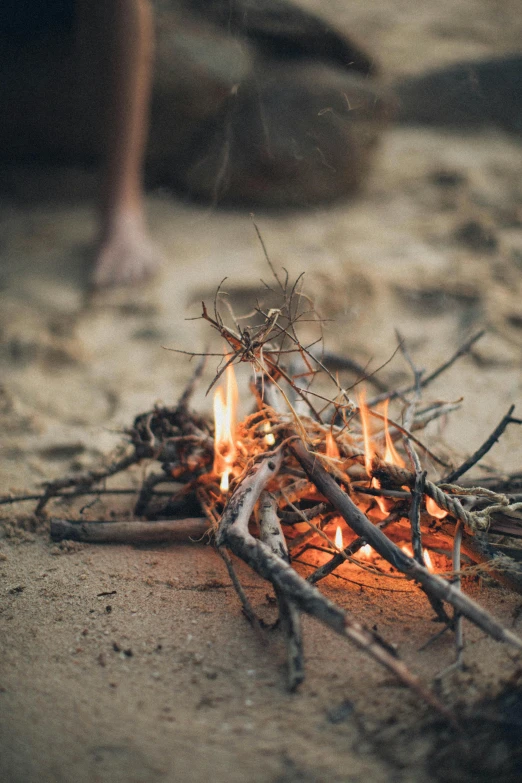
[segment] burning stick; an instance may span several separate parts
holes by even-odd
[[[309,477],[326,499],[332,503],[357,535],[363,537],[380,555],[401,572],[419,582],[433,597],[447,602],[491,636],[499,641],[507,642],[522,650],[522,640],[495,620],[489,613],[442,578],[430,572],[406,554],[373,525],[314,457],[306,448],[302,441],[296,440],[290,444],[290,448]]]
[[[241,480],[227,504],[223,513],[217,535],[217,547],[226,547],[252,567],[258,574],[272,583],[286,599],[303,611],[315,617],[341,635],[345,636],[380,663],[389,669],[397,678],[414,691],[427,703],[454,723],[454,718],[432,693],[394,656],[395,652],[381,638],[358,623],[339,607],[321,594],[294,571],[283,558],[275,554],[267,545],[253,537],[248,530],[249,521],[257,501],[266,486],[279,470],[282,462],[282,451],[278,451],[264,455],[245,477]]]
[[[446,484],[439,486],[424,478],[422,466],[412,451],[415,471],[404,470],[400,458],[362,452],[363,434],[352,419],[357,408],[331,372],[324,373],[335,386],[333,400],[295,382],[300,378],[313,379],[324,364],[310,351],[315,343],[301,345],[294,330],[300,316],[298,282],[292,287],[276,278],[284,300],[280,309],[265,312],[260,305],[255,312],[265,320],[259,325],[231,330],[224,325],[215,303],[213,319],[203,305],[203,318],[226,339],[228,356],[211,386],[226,372],[228,392],[217,407],[214,429],[206,417],[189,410],[188,403],[201,368],[175,407],[158,407],[137,417],[128,433],[132,451],[105,469],[66,478],[48,485],[39,499],[39,511],[52,496],[73,496],[87,492],[102,494],[105,490],[92,487],[128,467],[146,460],[161,464],[161,472],[151,472],[139,491],[137,510],[150,515],[149,501],[163,494],[156,489],[162,482],[183,484],[171,500],[185,502],[188,515],[190,499],[196,499],[216,535],[217,543],[250,621],[261,632],[249,600],[238,581],[225,546],[275,587],[288,653],[290,689],[295,689],[304,676],[303,655],[299,612],[305,611],[354,643],[451,720],[440,703],[394,655],[394,651],[376,634],[361,626],[309,583],[328,574],[366,543],[398,570],[420,583],[434,605],[444,600],[494,638],[522,648],[522,641],[444,579],[433,574],[402,551],[382,531],[389,525],[409,516],[413,527],[417,558],[422,558],[420,528],[437,518],[436,532],[455,538],[454,518],[462,522],[462,550],[478,561],[492,556],[485,534],[495,514],[503,514],[516,529],[519,507],[510,498]],[[333,546],[322,527],[340,514],[359,536],[306,581],[291,568],[279,519],[292,525],[304,519]],[[92,541],[135,541],[189,533],[200,536],[208,527],[201,519],[177,522],[52,523],[53,535],[77,537]],[[260,380],[256,393],[257,410],[235,428],[233,362],[248,361]],[[352,495],[364,509],[367,503],[352,480],[372,480],[372,487],[363,490],[375,494],[384,519],[375,526],[352,501]],[[428,450],[410,432],[432,415],[430,407],[419,415],[412,409],[407,429],[390,420],[395,432]],[[318,412],[308,401],[309,416],[299,416],[288,401],[298,398],[305,401],[309,394],[326,405]],[[260,497],[260,541],[249,534],[248,523]],[[301,368],[294,374],[281,364],[285,354],[299,355]],[[458,498],[466,493],[477,496],[478,509],[466,510]],[[384,420],[384,439],[391,454],[393,447],[385,415],[371,410],[372,417]],[[288,530],[293,542],[299,541],[300,530]],[[237,485],[227,501],[229,477]],[[418,372],[416,387],[423,386],[437,373],[422,381]],[[390,536],[402,543],[404,535],[394,530]],[[483,567],[499,570],[499,559]],[[516,421],[509,412],[501,426]],[[509,572],[502,581],[517,580],[517,575]],[[269,484],[275,500],[262,493]],[[282,438],[287,439],[274,451],[267,452]],[[291,409],[279,410],[283,400]],[[311,444],[312,454],[304,445]]]

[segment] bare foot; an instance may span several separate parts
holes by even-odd
[[[114,221],[112,226],[105,233],[97,249],[92,277],[92,282],[95,288],[134,284],[152,275],[164,260],[161,252],[150,238],[143,219],[139,216],[127,214]]]

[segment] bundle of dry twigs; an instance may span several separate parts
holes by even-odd
[[[105,468],[49,482],[38,499],[37,512],[41,513],[52,499],[108,491],[99,487],[107,478],[145,460],[159,466],[141,483],[134,514],[149,521],[101,523],[53,519],[50,530],[55,539],[70,537],[94,541],[155,540],[201,534],[208,529],[223,556],[250,621],[259,622],[238,581],[227,550],[243,560],[274,586],[288,649],[288,685],[293,691],[305,676],[299,612],[309,613],[366,651],[445,715],[443,704],[398,659],[392,647],[320,593],[314,585],[347,562],[358,562],[356,554],[369,545],[375,556],[420,585],[444,627],[456,633],[457,665],[462,663],[463,643],[461,617],[465,617],[492,637],[522,649],[522,641],[461,591],[462,556],[514,590],[522,591],[522,569],[517,560],[495,550],[495,533],[522,538],[522,497],[509,490],[519,488],[520,476],[485,487],[455,483],[489,450],[510,423],[522,423],[510,409],[481,448],[456,470],[447,465],[413,434],[430,421],[457,408],[459,403],[421,404],[421,390],[469,349],[481,335],[474,335],[452,358],[427,376],[417,370],[401,339],[400,349],[412,368],[414,383],[395,391],[361,371],[366,381],[377,386],[380,394],[366,404],[341,386],[330,368],[344,361],[319,350],[316,341],[305,345],[297,335],[298,324],[312,320],[322,323],[301,292],[301,279],[292,286],[272,269],[282,303],[278,309],[255,308],[255,326],[226,327],[219,308],[220,290],[216,296],[213,317],[204,305],[202,316],[227,341],[227,354],[210,387],[237,362],[250,362],[255,376],[252,388],[255,410],[237,426],[228,460],[232,488],[224,492],[215,461],[220,449],[210,419],[189,409],[194,388],[204,369],[202,361],[176,407],[159,407],[137,417],[127,433],[129,444],[125,454]],[[321,552],[322,562],[306,580],[290,564],[310,546]],[[425,548],[447,553],[452,560],[450,572],[444,576],[431,572],[425,564]],[[391,398],[402,403],[404,415],[401,425],[373,406]],[[428,478],[426,466],[437,463],[448,471],[442,482]],[[332,541],[332,523],[342,521],[346,538],[341,545]],[[328,394],[320,387],[319,377],[333,384],[334,394]],[[369,418],[379,423],[380,431],[369,434]],[[411,555],[400,546],[411,541]],[[175,489],[157,489],[164,484],[176,484]],[[388,451],[395,452],[394,462],[388,461]],[[34,497],[3,499],[8,502]]]

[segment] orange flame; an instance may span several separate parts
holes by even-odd
[[[431,557],[429,553],[426,549],[423,549],[423,558],[427,568],[430,572],[434,572],[434,565]],[[410,557],[413,557],[413,551],[411,545],[405,544],[400,547],[402,551]]]
[[[275,438],[271,430],[271,426],[269,421],[264,421],[263,428],[265,432],[264,440],[267,445],[271,446],[275,445]]]
[[[376,449],[371,438],[370,415],[369,409],[366,403],[366,395],[363,389],[359,396],[358,403],[363,433],[365,468],[368,475],[370,476],[372,471],[372,462],[377,453]],[[389,503],[386,497],[376,497],[375,499],[380,510],[383,514],[387,514],[389,510]],[[370,486],[376,488],[380,488],[381,484],[378,479],[372,478]]]
[[[396,450],[389,432],[388,421],[388,410],[389,400],[386,400],[383,409],[385,437],[386,447],[384,460],[398,467],[405,468],[405,462]]]
[[[376,454],[376,451],[371,439],[370,428],[370,419],[368,406],[366,404],[366,393],[364,389],[359,393],[358,404],[363,433],[365,461],[365,468],[369,477],[372,471],[372,461]]]
[[[433,517],[438,519],[442,519],[447,516],[448,512],[445,510],[439,507],[431,497],[426,497],[426,509],[427,513]]]
[[[229,478],[237,453],[235,440],[238,397],[237,384],[233,367],[230,363],[225,372],[226,381],[224,392],[222,386],[215,391],[214,400],[215,444],[214,465],[213,469],[216,474],[221,476],[220,490],[224,492],[228,491],[229,485]]]
[[[340,459],[340,453],[336,442],[330,430],[326,436],[326,456],[335,459]]]
[[[336,529],[335,538],[335,545],[337,549],[342,550],[344,549],[343,536],[341,527],[338,525]]]

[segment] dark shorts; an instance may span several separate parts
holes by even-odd
[[[74,18],[75,6],[74,0],[0,0],[0,35],[24,37],[56,27],[65,27],[72,26]]]

